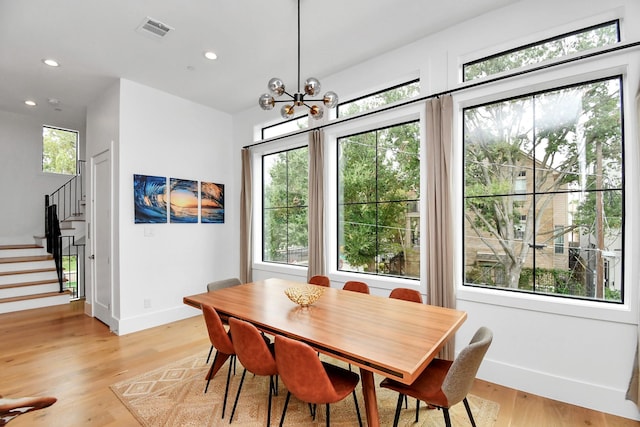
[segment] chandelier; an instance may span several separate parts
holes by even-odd
[[[324,109],[323,105],[329,108],[334,108],[338,103],[338,96],[335,92],[329,91],[324,94],[322,98],[314,99],[305,99],[305,96],[314,96],[319,95],[321,85],[318,79],[311,77],[304,82],[304,93],[300,88],[300,0],[298,0],[298,57],[297,92],[293,94],[286,91],[285,85],[282,79],[275,77],[269,80],[268,85],[269,93],[265,93],[260,96],[258,102],[260,106],[263,110],[269,110],[273,109],[276,103],[286,103],[281,109],[280,114],[285,120],[293,117],[296,111],[296,107],[307,107],[309,110],[308,114],[311,118],[318,119],[322,118],[324,114]],[[274,99],[283,95],[288,95],[289,99]]]

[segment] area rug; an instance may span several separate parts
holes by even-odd
[[[206,382],[205,377],[210,365],[205,364],[206,354],[187,358],[110,386],[115,394],[141,424],[146,427],[199,427],[228,425],[230,416],[243,368],[238,362],[236,374],[232,375],[225,418],[221,420],[221,415],[228,361],[211,381],[207,394],[203,393]],[[248,374],[245,379],[232,425],[238,427],[265,427],[268,405],[268,378]],[[291,396],[284,425],[289,426],[325,426],[325,407],[318,408],[316,420],[310,418],[308,405]],[[399,426],[444,426],[442,411],[421,407],[419,423],[415,423],[415,399],[409,399],[409,408],[402,410]],[[499,409],[499,404],[469,394],[468,399],[478,427],[492,427],[496,421]],[[330,420],[332,427],[358,426],[353,399],[350,397],[331,406]],[[396,393],[378,387],[376,391],[382,426],[392,426],[397,397]],[[271,424],[278,425],[287,392],[285,386],[280,382],[278,396],[274,396],[272,405]],[[461,402],[450,410],[453,425],[457,427],[471,425]],[[358,388],[357,392],[364,426],[366,423],[362,394]],[[321,356],[326,360],[344,366],[348,366],[339,361]],[[375,380],[378,385],[383,378],[376,375]]]

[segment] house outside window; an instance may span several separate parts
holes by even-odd
[[[42,172],[70,175],[76,175],[77,171],[79,133],[73,130],[69,130],[47,126],[43,126],[43,139]]]
[[[419,209],[420,187],[420,139],[418,122],[414,121],[338,138],[338,202],[338,251],[337,270],[342,271],[418,279],[420,275],[420,213]]]
[[[308,265],[308,151],[307,146],[303,147],[268,155],[262,156],[263,166],[263,250],[262,254],[264,262],[298,265]]]
[[[530,292],[611,302],[622,302],[622,269],[624,224],[623,151],[621,77],[617,76],[467,108],[463,111],[464,129],[464,285],[488,286],[513,291]],[[522,170],[526,170],[526,191],[522,193],[520,184],[515,185]],[[606,289],[606,283],[616,283],[617,289]],[[556,224],[569,224],[560,229]],[[570,250],[564,251],[565,240]],[[491,275],[486,269],[491,265]]]

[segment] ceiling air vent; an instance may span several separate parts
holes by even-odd
[[[173,28],[161,22],[147,16],[142,23],[136,30],[141,33],[150,34],[156,37],[162,38],[166,36],[169,31],[173,30]]]

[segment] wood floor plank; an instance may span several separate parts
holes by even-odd
[[[109,389],[110,385],[208,349],[209,345],[204,321],[198,316],[155,328],[119,337],[111,333],[105,325],[83,313],[83,301],[66,305],[4,314],[0,314],[0,361],[2,368],[0,378],[0,395],[8,397],[51,395],[58,398],[58,402],[49,408],[20,416],[11,422],[11,427],[76,427],[109,427],[138,426],[137,422]],[[475,395],[498,402],[501,406],[496,427],[571,426],[637,427],[640,423],[543,398],[477,379],[472,390]]]

